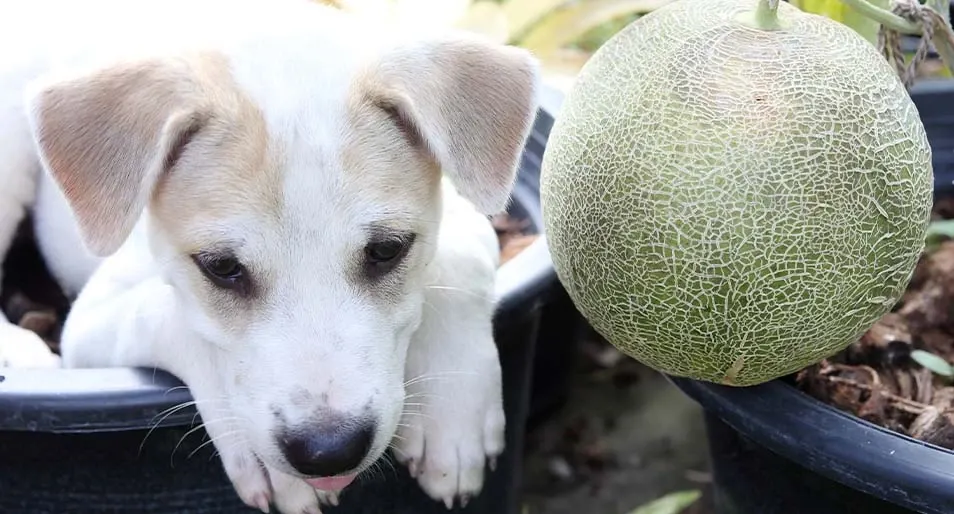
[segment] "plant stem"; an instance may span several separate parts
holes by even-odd
[[[888,28],[905,34],[918,35],[922,33],[920,24],[909,21],[887,10],[877,6],[866,0],[841,0],[842,2],[875,21]]]

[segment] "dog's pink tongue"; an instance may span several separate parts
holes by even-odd
[[[342,490],[353,482],[356,476],[354,475],[349,475],[347,476],[322,478],[308,479],[305,481],[312,487],[319,490],[336,492]]]

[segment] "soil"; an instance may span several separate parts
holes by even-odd
[[[14,241],[3,264],[3,279],[0,285],[0,308],[11,322],[33,331],[43,338],[55,353],[59,353],[59,339],[63,324],[70,307],[70,301],[52,278],[44,264],[31,229],[31,219],[26,219],[19,227]],[[502,214],[491,219],[501,247],[500,266],[512,259],[539,237],[530,230],[529,222]]]
[[[954,240],[940,238],[936,244],[930,244],[919,259],[913,278],[900,302],[856,341],[843,351],[799,372],[795,378],[797,386],[806,393],[826,403],[880,426],[931,444],[954,450],[954,379],[935,373],[919,364],[912,356],[912,351],[921,350],[935,355],[950,363],[954,363]],[[954,219],[954,199],[939,199],[934,206],[934,219]]]

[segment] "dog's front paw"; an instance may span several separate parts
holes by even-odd
[[[4,321],[0,321],[0,368],[56,368],[61,366],[61,360],[59,356],[52,352],[47,344],[36,333]]]
[[[489,460],[491,471],[505,446],[505,417],[503,409],[498,367],[495,360],[493,367],[496,373],[474,376],[447,376],[428,380],[424,378],[408,387],[408,404],[394,443],[396,459],[405,464],[427,494],[452,509],[457,499],[463,507],[482,491],[485,475],[485,467]]]
[[[301,479],[286,474],[269,467],[268,472],[271,479],[273,494],[273,502],[282,514],[321,514],[320,504],[337,504],[337,495],[316,490]]]
[[[269,513],[273,495],[268,471],[254,454],[228,450],[217,444],[226,473],[231,481],[236,492],[243,502],[250,507],[255,508],[265,513]]]
[[[223,463],[237,493],[244,503],[265,513],[271,513],[273,505],[278,514],[321,514],[321,503],[337,505],[337,494],[315,490],[301,479],[288,475],[268,466],[263,465],[259,459],[250,454],[237,455],[227,460],[223,459]]]

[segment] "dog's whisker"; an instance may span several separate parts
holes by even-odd
[[[425,381],[435,380],[449,378],[452,376],[480,376],[480,373],[469,371],[447,371],[445,372],[421,375],[410,379],[404,383],[404,387],[408,387],[419,383]]]
[[[476,374],[470,371],[454,370],[447,370],[439,372],[426,373],[419,375],[412,380],[424,378],[428,378],[441,377],[447,375],[473,374]]]
[[[227,422],[244,422],[245,418],[237,416],[232,416],[230,417],[218,417],[208,420],[203,423],[198,427],[193,428],[193,430],[199,429],[203,426],[207,427],[218,423]]]
[[[413,391],[415,392],[410,392],[405,394],[405,398],[411,398],[417,396],[424,396],[433,395],[433,393],[424,391]],[[411,384],[411,386],[416,385],[418,384],[416,382],[415,384]]]
[[[411,399],[418,398],[437,397],[438,396],[432,393],[418,392],[417,393],[413,393],[405,395],[404,399],[407,400]]]
[[[429,289],[445,291],[451,291],[469,295],[478,298],[486,299],[489,301],[493,300],[491,298],[485,295],[481,294],[465,289],[457,287],[449,286],[431,285],[429,286],[425,286],[425,289]]]
[[[445,399],[445,397],[441,395],[435,394],[425,394],[427,395],[410,396],[405,399],[404,404],[405,405],[428,406],[436,400],[440,401]],[[409,401],[414,400],[416,401]]]
[[[402,416],[404,415],[408,415],[408,416],[412,415],[419,416],[428,420],[432,421],[436,421],[436,419],[429,415],[425,413],[408,411],[403,413]]]
[[[200,424],[189,430],[183,435],[182,435],[173,449],[170,458],[172,458],[178,449],[189,436],[198,431],[219,423],[240,421],[242,418],[235,416],[231,417],[215,418]],[[207,444],[217,439],[209,435],[206,430],[206,435],[209,436],[209,440],[203,443],[200,446]],[[238,431],[238,429],[231,431],[234,432]]]
[[[391,455],[386,454],[384,459],[390,468],[392,472],[396,477],[397,474],[397,470],[395,466],[395,464]],[[391,448],[396,451],[401,451],[395,447]]]
[[[162,418],[154,422],[143,438],[139,448],[139,454],[141,455],[148,437],[152,434],[154,430],[160,426],[167,418],[175,413],[187,408],[198,404],[198,402],[194,400],[190,401],[184,402],[164,410],[153,417],[153,421],[157,416]]]
[[[402,412],[414,411],[415,412],[420,412],[431,406],[431,403],[410,402],[405,402]]]
[[[370,465],[367,471],[369,476],[373,479],[377,478],[377,476],[381,475],[380,461],[376,461]]]
[[[159,417],[163,417],[157,423],[161,424],[167,417],[186,408],[194,406],[198,408],[200,405],[204,407],[215,402],[220,402],[228,400],[224,398],[220,399],[212,398],[213,399],[196,400],[192,400],[175,405],[156,414],[153,418],[153,420]]]
[[[374,463],[374,467],[377,473],[382,479],[386,479],[386,471],[384,465],[385,462],[387,462],[387,455],[386,453]]]
[[[406,454],[398,447],[392,444],[388,446],[394,451],[400,454],[401,458],[406,457]]]
[[[206,446],[210,444],[214,444],[215,442],[220,441],[224,438],[236,435],[241,435],[245,432],[241,430],[235,430],[221,434],[214,438],[211,438],[206,441],[202,443],[194,449],[190,453],[187,457],[188,459],[195,455],[199,451]],[[214,451],[214,455],[218,455],[218,451]]]
[[[404,411],[412,411],[419,412],[425,408],[430,406],[430,403],[416,402],[404,402]],[[410,409],[415,408],[417,409]]]
[[[153,418],[154,419],[161,416],[167,416],[174,413],[186,408],[196,405],[198,403],[194,400],[190,401],[184,402],[164,410],[156,414]],[[164,418],[158,422],[161,423],[166,417],[162,417]]]
[[[189,430],[182,436],[180,438],[171,453],[170,458],[172,458],[180,446],[185,440],[188,436],[205,427],[205,423],[203,423]]]

